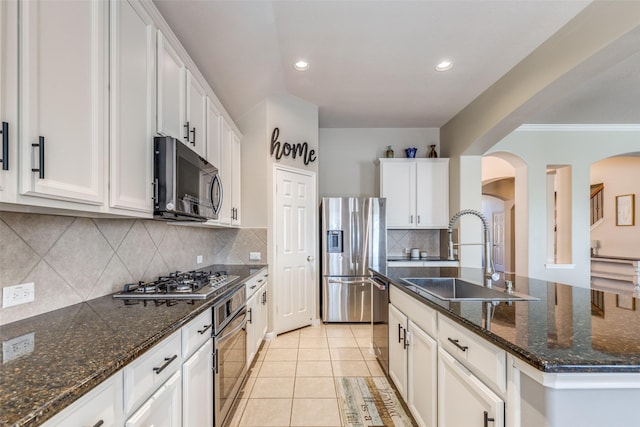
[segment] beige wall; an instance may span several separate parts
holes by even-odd
[[[531,125],[514,132],[494,146],[487,154],[514,156],[527,164],[516,167],[516,271],[520,274],[547,280],[552,280],[584,287],[590,287],[590,241],[589,205],[590,169],[592,163],[604,158],[640,150],[640,128],[636,126],[584,126],[581,131],[579,126],[539,126]],[[571,165],[571,204],[570,208],[571,238],[571,262],[575,267],[554,268],[547,263],[547,246],[540,236],[547,228],[547,169],[548,165]]]
[[[0,324],[4,324],[119,291],[125,283],[134,283],[140,280],[151,280],[171,271],[186,271],[214,264],[251,264],[249,252],[261,252],[263,262],[268,258],[266,229],[217,229],[172,225],[161,221],[122,219],[97,219],[63,216],[0,212],[0,287],[30,282],[35,282],[35,302],[0,309]],[[203,255],[203,264],[196,264],[197,255]]]
[[[320,128],[319,144],[322,152],[319,171],[319,188],[321,197],[335,197],[362,196],[377,197],[379,193],[379,165],[377,159],[385,156],[387,146],[391,145],[396,158],[405,158],[404,149],[410,147],[418,148],[417,157],[426,157],[429,145],[435,144],[439,154],[439,129],[433,128]]]
[[[604,183],[604,198],[603,202],[604,212],[603,222],[591,231],[591,239],[599,241],[600,247],[596,252],[600,255],[627,257],[640,257],[640,207],[640,157],[615,157],[599,161],[591,165],[591,184]],[[635,226],[616,226],[616,218],[615,213],[616,195],[635,194]]]

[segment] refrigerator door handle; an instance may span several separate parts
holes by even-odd
[[[365,283],[369,281],[369,279],[358,280],[356,281],[344,280],[328,279],[328,283],[343,284],[358,284]]]

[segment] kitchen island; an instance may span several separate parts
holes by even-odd
[[[173,335],[192,320],[213,307],[215,300],[182,300],[164,301],[140,300],[134,301],[115,299],[109,295],[29,318],[0,326],[0,337],[3,343],[3,358],[0,367],[0,426],[38,426],[92,390],[167,338]],[[227,266],[228,273],[239,276],[238,283],[244,282],[259,272],[265,266],[261,265],[241,266]]]
[[[420,277],[460,277],[482,284],[483,272],[478,269],[442,268],[409,268],[389,267],[373,273],[386,279],[391,283],[391,306],[404,295],[417,302],[425,309],[437,313],[438,335],[442,326],[453,325],[463,333],[471,331],[475,337],[505,354],[504,390],[495,390],[498,396],[504,400],[504,426],[623,426],[640,425],[635,408],[640,399],[640,307],[636,309],[637,297],[594,290],[517,276],[506,276],[513,284],[513,290],[538,298],[532,301],[497,302],[475,301],[444,301],[425,292],[416,292],[401,278]],[[442,349],[451,343],[439,335],[434,337]],[[493,283],[493,288],[504,288],[506,282],[502,279]],[[390,346],[395,331],[390,319]],[[470,351],[461,350],[463,357],[470,357]],[[427,312],[416,317],[427,317]],[[482,379],[483,372],[477,372]]]

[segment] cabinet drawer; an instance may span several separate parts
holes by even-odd
[[[506,390],[506,352],[469,331],[444,316],[439,315],[438,338],[440,345],[465,366],[497,392],[504,394]]]
[[[185,360],[205,343],[212,335],[212,313],[211,309],[208,309],[199,315],[182,328],[182,355]]]
[[[181,333],[178,331],[124,368],[124,407],[126,415],[137,408],[141,403],[155,392],[172,374],[179,370],[182,364],[181,347]]]
[[[256,275],[246,282],[246,291],[247,299],[251,297],[255,293],[256,293],[261,286],[267,282],[268,270],[265,268]]]
[[[101,426],[106,427],[115,427],[120,425],[122,416],[122,371],[121,370],[99,385],[56,416],[43,425],[47,427],[75,427],[92,426],[97,425],[102,422]]]
[[[437,330],[436,311],[402,291],[391,285],[390,290],[390,302],[394,305],[416,324],[428,334],[434,338],[437,336]]]

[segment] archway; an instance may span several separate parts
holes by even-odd
[[[528,237],[527,232],[527,164],[523,159],[511,153],[505,152],[496,152],[482,157],[482,186],[483,212],[492,225],[492,241],[494,245],[494,259],[502,259],[503,265],[498,264],[506,273],[527,274]]]

